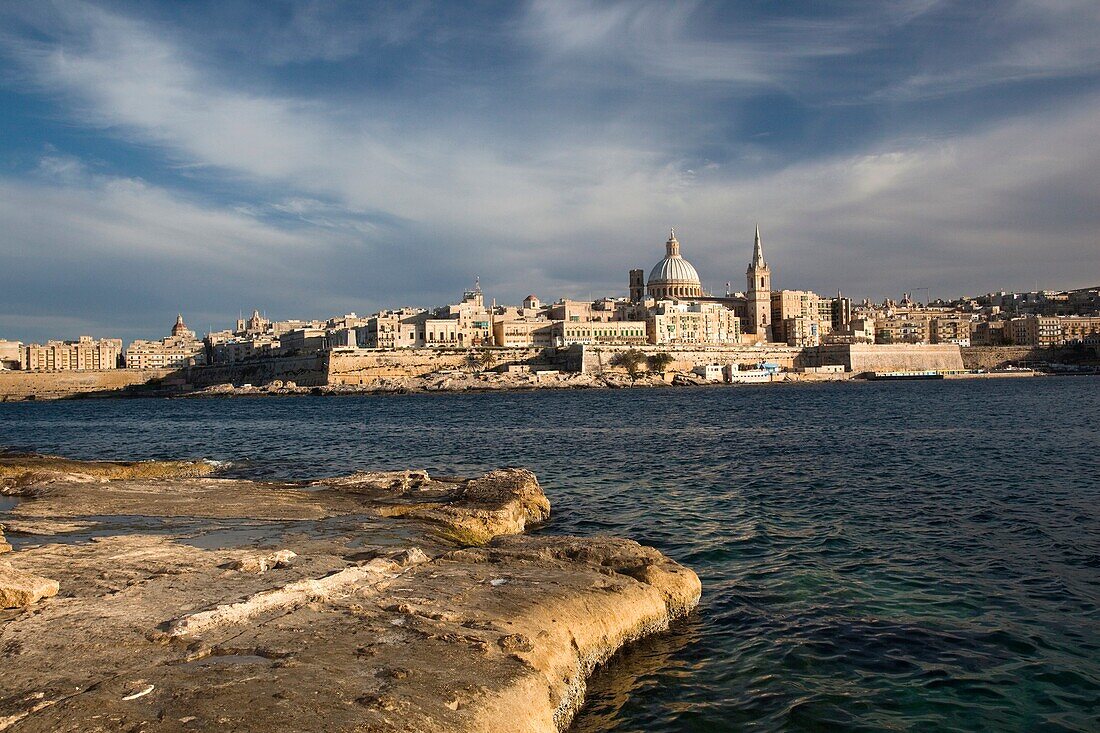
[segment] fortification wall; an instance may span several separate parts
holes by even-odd
[[[201,388],[221,384],[233,384],[239,386],[244,384],[263,385],[275,380],[291,381],[300,386],[323,386],[327,384],[328,364],[328,356],[325,352],[302,356],[272,357],[233,364],[192,367],[180,371],[187,383],[196,388]]]
[[[831,364],[842,364],[848,371],[859,373],[878,371],[924,371],[931,370],[944,371],[963,370],[964,365],[959,346],[955,344],[896,344],[882,345],[860,344],[846,344],[815,347],[805,349],[800,362],[805,366],[819,366]]]
[[[0,401],[16,401],[32,399],[59,399],[84,394],[116,392],[132,386],[145,384],[151,380],[162,380],[170,377],[175,371],[170,369],[152,369],[146,370],[117,369],[111,370],[43,372],[0,370]]]
[[[1012,364],[1035,362],[1061,362],[1091,364],[1100,360],[1100,349],[1083,347],[1051,348],[1044,348],[1025,346],[980,346],[962,348],[962,357],[967,369],[996,369]]]
[[[424,348],[422,349],[340,351],[330,353],[326,382],[331,385],[343,384],[360,385],[386,378],[406,378],[424,376],[443,371],[468,369],[470,350],[462,349],[447,350]],[[561,367],[564,357],[552,349],[530,348],[492,348],[487,350],[492,356],[491,368],[522,364]]]
[[[762,362],[771,362],[787,368],[795,367],[802,349],[778,344],[763,346],[729,346],[725,347],[663,346],[647,345],[643,346],[579,345],[570,348],[569,370],[585,373],[598,373],[602,371],[621,371],[610,364],[615,355],[633,349],[640,351],[648,356],[661,353],[668,353],[673,359],[668,368],[674,371],[689,371],[696,366],[711,364],[729,365],[734,364],[750,366]]]

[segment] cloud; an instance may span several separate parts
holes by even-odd
[[[673,224],[710,289],[740,284],[757,220],[779,285],[880,296],[927,284],[943,295],[984,288],[1083,285],[1095,277],[1098,146],[1092,129],[1100,104],[1080,89],[1050,103],[1048,112],[1021,108],[1001,116],[963,109],[966,125],[926,132],[906,105],[947,89],[994,85],[1014,76],[1006,59],[1036,75],[1092,73],[1095,11],[1058,3],[1047,16],[1017,4],[975,45],[958,41],[974,23],[948,24],[968,6],[944,2],[858,4],[795,16],[713,4],[536,2],[504,18],[456,18],[424,5],[364,20],[356,9],[323,3],[295,6],[286,22],[256,11],[254,34],[213,29],[241,5],[218,5],[213,20],[182,28],[167,22],[171,6],[138,18],[75,2],[10,8],[0,38],[8,86],[53,102],[55,115],[104,148],[72,154],[49,148],[27,171],[0,176],[0,252],[19,267],[7,274],[0,326],[15,329],[32,315],[84,308],[94,322],[155,336],[147,312],[196,302],[215,327],[254,304],[286,317],[449,301],[478,273],[491,296],[514,301],[533,291],[545,298],[621,292],[628,267],[649,267],[661,254],[666,227]],[[908,64],[890,49],[902,37],[949,60]],[[837,107],[873,103],[885,127],[837,115]],[[842,130],[843,145],[808,145],[800,137],[831,125]],[[951,29],[941,45],[918,43],[930,29]],[[747,136],[735,121],[756,114],[760,121]],[[1049,42],[1062,32],[1073,41],[1064,53]]]
[[[0,177],[0,221],[4,222],[3,246],[5,266],[0,277],[0,328],[6,335],[25,340],[74,335],[70,333],[41,332],[44,327],[77,319],[83,327],[101,334],[159,334],[161,324],[149,314],[160,312],[161,321],[177,309],[184,309],[206,324],[222,323],[226,312],[253,303],[289,308],[295,300],[281,295],[302,288],[324,288],[324,274],[308,264],[350,244],[341,234],[324,235],[315,231],[295,232],[269,225],[260,218],[193,200],[138,179],[91,174],[82,162],[70,157],[46,156],[32,178]]]

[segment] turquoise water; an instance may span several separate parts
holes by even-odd
[[[621,534],[655,546],[698,571],[705,587],[699,611],[669,632],[634,646],[593,677],[587,706],[574,725],[576,731],[1098,731],[1100,722],[1100,379],[1071,378],[385,397],[105,401],[0,405],[0,444],[90,458],[204,457],[237,461],[234,471],[251,476],[306,477],[346,473],[357,468],[425,467],[436,472],[470,474],[501,465],[524,465],[536,471],[555,508],[548,533]]]

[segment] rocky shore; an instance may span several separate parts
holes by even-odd
[[[517,374],[446,372],[427,376],[380,378],[368,384],[339,384],[316,387],[308,387],[278,380],[262,385],[240,385],[222,384],[184,393],[188,397],[299,395],[390,394],[521,391],[548,389],[621,389],[663,387],[712,386],[720,384],[695,374],[682,372],[646,373],[633,379],[624,373],[608,372],[596,374],[563,373],[521,373]],[[846,374],[812,375],[785,373],[772,383],[843,381],[851,377]]]
[[[696,574],[657,552],[627,540],[522,534],[530,526],[548,519],[551,506],[533,474],[520,468],[500,469],[476,478],[433,477],[422,471],[374,472],[308,482],[262,482],[217,477],[211,464],[200,462],[87,463],[39,456],[1,455],[0,494],[19,499],[1,518],[0,552],[0,599],[0,731],[273,731],[564,731],[583,701],[586,677],[624,644],[661,630],[696,606],[701,588]]]

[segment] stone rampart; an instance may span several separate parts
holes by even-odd
[[[1083,347],[1071,348],[1044,348],[1029,346],[978,346],[962,348],[962,358],[967,369],[983,369],[990,370],[1012,365],[1042,362],[1094,363],[1100,358],[1100,350]]]
[[[881,371],[955,371],[965,369],[959,346],[955,344],[937,344],[933,345],[919,344],[845,344],[805,348],[801,358],[801,365],[810,367],[834,364],[843,365],[847,371],[858,373]]]
[[[328,372],[328,354],[322,352],[300,356],[271,357],[223,365],[214,365],[188,368],[180,371],[188,384],[196,388],[201,388],[221,384],[232,384],[238,386],[245,384],[262,385],[275,380],[290,381],[300,386],[323,386],[327,384]]]
[[[60,399],[85,394],[116,392],[127,388],[145,384],[153,380],[164,380],[174,374],[176,370],[166,369],[116,369],[110,370],[65,371],[49,372],[2,370],[0,374],[0,401],[16,401],[32,399]]]
[[[337,351],[330,353],[327,371],[327,385],[364,385],[382,379],[421,377],[444,371],[469,369],[469,349],[441,349],[423,348],[419,349]],[[492,361],[487,368],[499,368],[511,365],[543,365],[557,367],[562,366],[562,358],[552,349],[530,348],[491,348]]]
[[[673,360],[667,369],[675,371],[691,371],[694,367],[709,364],[729,365],[734,364],[750,366],[763,362],[775,363],[786,368],[794,367],[802,349],[779,344],[771,344],[763,347],[753,346],[676,346],[578,345],[570,348],[569,369],[586,373],[598,373],[604,371],[617,371],[621,369],[611,366],[611,361],[617,354],[633,349],[640,351],[648,356],[665,353],[669,354]]]

